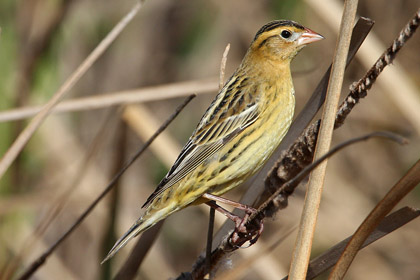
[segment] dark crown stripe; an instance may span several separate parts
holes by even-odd
[[[291,26],[304,30],[305,28],[301,25],[293,21],[289,20],[277,20],[270,22],[265,25],[257,32],[255,37],[254,40],[255,40],[263,33],[272,30],[281,26]]]

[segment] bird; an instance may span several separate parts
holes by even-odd
[[[220,197],[225,193],[240,185],[248,178],[259,170],[278,146],[290,127],[294,113],[295,103],[295,96],[290,67],[290,63],[300,50],[308,44],[324,39],[323,36],[291,20],[274,20],[261,27],[252,41],[241,63],[216,96],[204,114],[173,165],[154,191],[147,199],[143,206],[144,212],[132,226],[114,245],[102,263],[111,258],[133,238],[172,214],[188,206],[202,203],[206,203],[235,221],[237,228],[245,224],[215,202],[226,203],[249,212],[252,208]]]

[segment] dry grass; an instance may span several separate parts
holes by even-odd
[[[163,1],[146,1],[142,9],[114,43],[70,91],[67,102],[93,100],[104,93],[126,91],[188,81],[201,81],[218,75],[221,56],[226,45],[231,43],[226,72],[227,78],[239,62],[257,29],[267,21],[277,18],[291,18],[323,34],[328,39],[304,50],[293,64],[298,112],[331,61],[336,39],[335,24],[326,21],[306,3],[244,0],[240,1]],[[112,110],[93,108],[50,116],[25,147],[23,154],[0,180],[0,276],[16,268],[17,275],[61,236],[103,189],[115,173],[115,166],[121,154],[116,143],[122,118],[128,126],[123,157],[129,158],[157,126],[163,122],[181,102],[179,98],[159,97],[161,93],[155,90],[156,98],[141,105],[150,119],[148,131],[141,129],[141,138],[127,116],[132,105]],[[400,53],[393,68],[403,79],[395,80],[381,76],[367,98],[356,108],[343,127],[334,134],[334,143],[375,130],[389,130],[409,136],[410,144],[403,147],[376,140],[346,150],[329,161],[312,255],[317,255],[354,232],[375,205],[418,159],[420,144],[417,125],[415,99],[419,99],[420,77],[419,34],[416,34]],[[31,1],[5,1],[0,4],[1,49],[0,88],[4,102],[0,102],[0,110],[7,111],[44,104],[135,2],[126,0],[106,4],[96,1],[71,1],[63,14],[61,4],[43,0]],[[118,192],[101,202],[74,233],[59,247],[35,275],[41,279],[108,279],[118,271],[131,249],[124,249],[107,267],[98,265],[113,242],[103,242],[109,230],[110,217],[116,218],[113,229],[119,237],[138,216],[140,206],[164,174],[168,164],[188,137],[212,97],[200,94],[180,115],[168,129],[158,145],[171,150],[165,153],[157,147],[148,151],[128,170],[119,183]],[[191,269],[191,265],[204,248],[207,229],[207,215],[193,207],[169,218],[139,271],[137,279],[169,279]],[[289,233],[299,222],[305,186],[301,186],[289,201],[289,206],[266,223],[266,230],[250,256],[232,255],[232,264],[247,263],[235,279],[280,279],[287,272],[296,233]],[[414,221],[360,252],[348,272],[347,279],[419,279],[420,270],[417,264],[420,259],[419,220]],[[359,3],[358,15],[369,17],[377,21],[372,34],[384,47],[388,45],[418,8],[415,0],[392,2],[382,0]],[[369,56],[360,57],[346,72],[344,87],[360,78],[377,57]],[[2,156],[16,137],[12,130],[19,127],[18,122],[10,121],[0,124],[0,152]],[[185,94],[197,91],[217,93],[217,78],[209,82],[197,82],[195,87],[185,87]],[[34,230],[45,223],[58,201],[63,209],[39,237],[32,239]],[[40,51],[29,58],[22,52],[40,36],[44,36]],[[418,189],[414,189],[399,205],[417,206],[420,201]],[[141,101],[141,89],[136,100],[124,99],[123,95],[113,105]],[[63,194],[74,181],[79,181],[76,188],[63,200]],[[34,64],[29,70],[21,66],[26,59],[34,59]],[[220,268],[220,273],[232,267],[227,260]],[[228,195],[238,200],[243,188]],[[22,94],[22,83],[27,83],[27,94]],[[260,258],[264,251],[264,261],[254,262],[249,260]],[[60,20],[48,20],[56,14],[62,15]],[[398,93],[399,103],[388,92]],[[175,91],[182,96],[182,86]],[[408,82],[411,94],[406,94]]]

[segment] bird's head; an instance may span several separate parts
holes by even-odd
[[[252,55],[254,59],[262,59],[267,62],[278,64],[279,63],[289,63],[303,47],[310,43],[324,39],[323,36],[293,21],[287,20],[276,20],[264,25],[257,33],[249,49],[248,55]]]

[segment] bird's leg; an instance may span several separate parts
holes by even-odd
[[[243,223],[243,221],[244,219],[236,215],[220,206],[214,201],[210,201],[205,203],[217,211],[221,213],[231,220],[235,223],[235,228],[239,231],[244,233],[246,232],[246,228]]]
[[[212,201],[215,201],[220,202],[229,205],[233,206],[233,207],[238,209],[243,210],[248,214],[252,214],[257,212],[258,211],[254,208],[250,206],[242,204],[238,202],[234,201],[221,197],[206,193],[205,192],[202,196],[202,197]]]
[[[257,213],[256,209],[247,205],[242,204],[228,199],[205,193],[202,197],[211,200],[205,204],[208,205],[224,215],[230,219],[235,223],[235,231],[233,235],[232,240],[235,244],[239,239],[238,232],[253,236],[253,234],[248,232],[246,227],[246,223],[248,223],[250,215]],[[242,218],[238,216],[218,205],[217,205],[215,201],[230,205],[234,207],[245,211],[245,216]],[[255,237],[250,240],[251,244],[253,244],[257,241],[263,230],[263,222],[259,223],[259,228],[257,233]]]

